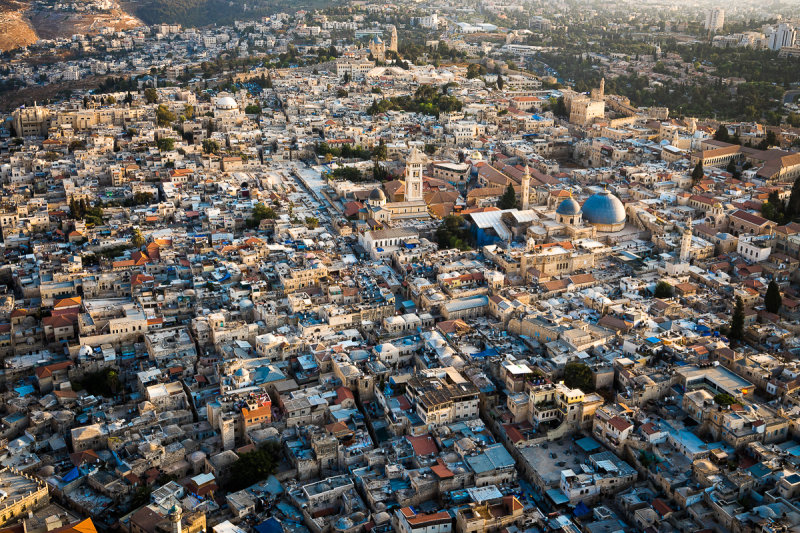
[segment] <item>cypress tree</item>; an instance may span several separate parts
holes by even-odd
[[[764,297],[764,304],[767,311],[771,313],[778,313],[782,304],[782,297],[777,283],[771,279]]]
[[[516,207],[517,203],[516,194],[512,185],[509,183],[504,193],[498,202],[497,207],[501,209],[511,209]]]
[[[693,184],[698,183],[704,176],[704,171],[703,167],[702,160],[699,160],[692,173],[692,178]]]
[[[744,333],[744,304],[741,297],[737,297],[733,313],[731,318],[729,336],[732,340],[742,340]]]

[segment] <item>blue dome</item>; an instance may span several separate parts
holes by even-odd
[[[597,224],[612,225],[624,223],[626,218],[625,209],[621,201],[615,196],[607,191],[603,191],[593,195],[587,199],[583,206],[583,217],[585,221],[591,224]]]
[[[559,205],[556,211],[557,214],[571,216],[577,215],[581,210],[581,208],[577,201],[570,197],[562,201]]]

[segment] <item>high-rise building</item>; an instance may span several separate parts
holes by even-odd
[[[771,50],[778,51],[782,49],[782,48],[794,46],[797,39],[797,30],[795,27],[788,24],[782,23],[773,32],[768,35],[768,46]]]
[[[716,32],[722,29],[724,25],[725,13],[723,9],[719,8],[713,8],[707,15],[705,27],[710,32]]]

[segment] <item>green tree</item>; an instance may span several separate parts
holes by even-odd
[[[565,366],[564,373],[564,384],[571,388],[578,388],[585,392],[589,392],[594,390],[594,379],[593,374],[589,366],[583,363],[575,362],[570,362]]]
[[[373,166],[373,180],[378,181],[383,181],[387,180],[388,176],[388,171],[376,160]]]
[[[729,337],[733,340],[739,341],[744,337],[744,325],[745,315],[744,304],[742,298],[737,296],[733,312],[730,323],[729,332]]]
[[[388,158],[388,153],[386,145],[381,141],[373,150],[373,156],[376,161],[384,161]]]
[[[306,226],[310,229],[314,229],[318,227],[319,225],[319,220],[315,217],[310,216],[305,218],[305,222]]]
[[[207,154],[213,153],[216,154],[219,152],[219,147],[218,143],[214,140],[210,139],[204,139],[202,143],[202,151]]]
[[[174,149],[175,139],[171,138],[159,138],[156,142],[158,149],[163,152],[166,151],[170,151]]]
[[[719,128],[716,131],[714,135],[714,139],[718,141],[725,142],[730,142],[730,137],[729,132],[727,128],[724,124],[720,124]]]
[[[346,166],[336,168],[330,175],[332,179],[339,180],[346,180],[354,182],[358,182],[363,180],[363,176],[360,170],[354,167]]]
[[[481,64],[477,63],[473,63],[467,66],[467,78],[470,79],[478,78],[486,73],[486,69]]]
[[[151,494],[153,490],[151,486],[145,485],[139,485],[136,489],[131,500],[131,509],[137,509],[142,506],[150,503]]]
[[[247,226],[251,228],[257,228],[263,219],[276,219],[277,215],[273,208],[267,206],[263,203],[259,202],[254,207],[252,215],[247,221]]]
[[[716,404],[722,406],[726,406],[735,404],[737,402],[736,398],[729,394],[725,393],[719,393],[714,396],[713,400]]]
[[[501,74],[498,73],[497,76],[497,87],[499,90],[503,90],[504,85],[504,81]]]
[[[497,207],[501,209],[511,209],[517,207],[517,201],[516,194],[512,185],[509,183],[504,193],[501,197],[498,202]]]
[[[176,115],[164,104],[159,104],[159,105],[156,111],[157,124],[160,126],[167,126],[176,120]]]
[[[144,92],[145,101],[149,104],[153,104],[157,102],[158,98],[157,91],[153,88],[146,88]]]
[[[264,447],[240,455],[238,460],[231,465],[231,475],[227,489],[233,491],[237,491],[248,487],[258,482],[266,479],[275,472],[282,459],[280,445],[271,441]]]
[[[259,105],[255,104],[251,104],[245,107],[245,114],[251,114],[256,115],[261,113],[261,108]]]
[[[655,298],[671,298],[674,293],[674,289],[672,285],[666,281],[662,280],[656,284],[654,295]]]
[[[702,160],[699,160],[692,173],[692,181],[694,185],[704,178],[704,171],[703,167]]]
[[[188,104],[184,106],[184,112],[183,114],[187,120],[191,120],[194,116],[195,111],[193,106],[189,104]]]
[[[767,202],[762,203],[761,213],[764,217],[779,224],[783,224],[786,220],[786,208],[783,201],[780,199],[778,191],[773,191],[769,194]]]
[[[440,249],[456,248],[460,250],[464,250],[469,249],[469,233],[464,220],[461,216],[453,215],[448,215],[443,218],[436,232],[436,240]]]
[[[800,212],[800,176],[794,182],[791,192],[789,200],[786,207],[786,215],[789,220],[794,219]]]
[[[778,313],[782,304],[782,296],[778,285],[775,280],[771,280],[768,285],[768,287],[764,297],[764,304],[767,311],[771,313]]]
[[[134,228],[132,232],[131,239],[130,241],[132,246],[137,249],[141,249],[141,247],[146,243],[144,236],[138,228]]]

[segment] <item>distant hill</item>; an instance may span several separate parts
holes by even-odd
[[[253,20],[279,12],[293,13],[300,9],[314,9],[331,5],[333,1],[318,0],[154,0],[142,0],[135,2],[124,2],[125,8],[147,24],[168,23],[178,23],[186,27],[196,27],[214,25],[230,25],[236,20]]]
[[[0,51],[10,50],[22,46],[26,46],[36,41],[38,38],[35,31],[27,17],[27,11],[29,7],[27,2],[21,2],[14,0],[9,0],[5,2],[0,2]]]
[[[8,50],[34,43],[39,39],[69,38],[74,34],[92,35],[100,33],[105,27],[120,30],[129,29],[141,25],[141,21],[131,16],[114,2],[111,8],[103,12],[94,11],[80,12],[56,9],[42,9],[30,0],[0,0],[0,51]]]

